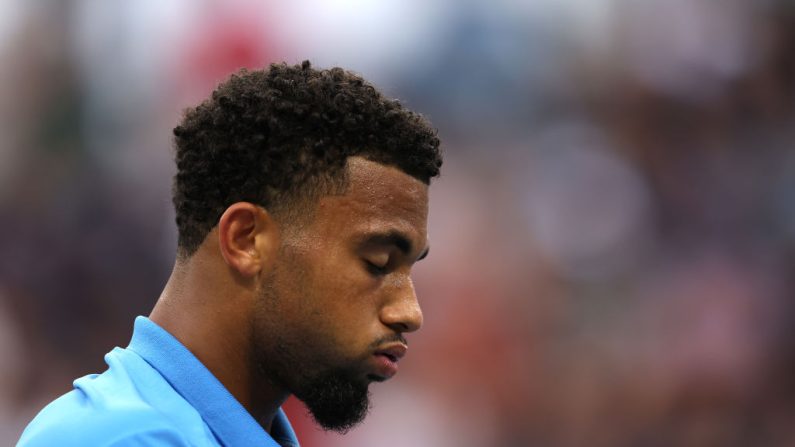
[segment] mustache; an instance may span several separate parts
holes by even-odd
[[[399,333],[395,333],[390,335],[385,336],[378,339],[371,344],[371,349],[376,349],[388,343],[399,342],[407,346],[408,346],[408,342],[404,335]]]

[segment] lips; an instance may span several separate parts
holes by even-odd
[[[375,360],[375,368],[379,379],[384,380],[391,378],[397,373],[399,360],[406,354],[407,348],[405,344],[399,343],[385,347],[374,352],[373,356]]]
[[[401,343],[397,343],[399,344],[394,344],[382,349],[377,350],[374,355],[382,355],[387,357],[394,362],[398,361],[406,354],[407,350],[407,346]]]

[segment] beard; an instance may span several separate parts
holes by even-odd
[[[306,357],[295,355],[295,350],[289,349],[283,344],[279,344],[275,351],[281,355],[272,355],[261,349],[256,349],[256,369],[261,379],[288,391],[305,404],[314,420],[325,430],[330,430],[345,434],[365,418],[371,406],[368,382],[353,370],[339,367],[331,367],[319,368]]]
[[[286,390],[304,403],[315,422],[324,429],[344,434],[364,420],[369,411],[371,404],[368,382],[360,378],[351,370],[340,368],[315,369],[311,374],[309,364],[292,355],[280,356],[278,360],[272,356],[263,356],[260,350],[257,368],[264,380]],[[283,346],[276,350],[284,353]],[[285,358],[290,358],[285,363]]]
[[[294,395],[306,405],[314,420],[326,430],[332,430],[344,434],[364,419],[370,408],[370,395],[367,384],[353,378],[346,371],[338,370],[330,370],[304,380],[300,384],[296,384]]]
[[[303,402],[313,418],[323,429],[346,433],[365,418],[371,406],[370,400],[369,383],[358,369],[340,364],[340,360],[311,341],[322,337],[309,337],[306,333],[298,334],[289,328],[280,325],[283,321],[273,318],[273,307],[279,304],[279,297],[271,287],[265,287],[261,292],[258,308],[255,313],[252,337],[252,357],[257,374],[260,379],[287,391]],[[276,273],[275,269],[267,283],[272,284]]]

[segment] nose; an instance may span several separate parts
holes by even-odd
[[[383,324],[400,333],[417,331],[422,325],[423,319],[422,312],[417,298],[413,283],[409,276],[404,279],[395,282],[395,286],[391,292],[388,300],[380,311],[380,318]]]

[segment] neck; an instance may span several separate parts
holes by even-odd
[[[208,272],[207,264],[178,260],[168,281],[149,318],[176,338],[194,354],[202,363],[268,432],[276,413],[289,394],[258,375],[251,347],[251,316],[253,297],[233,281]]]

